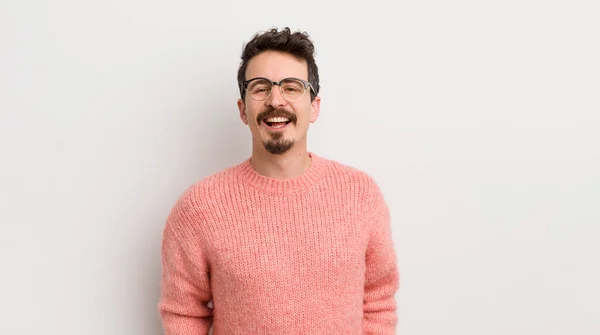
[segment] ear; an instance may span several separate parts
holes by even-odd
[[[246,107],[244,102],[242,99],[238,99],[237,104],[239,110],[240,116],[240,118],[245,125],[248,125],[248,121],[246,113]]]
[[[311,113],[310,122],[313,123],[318,119],[319,114],[320,110],[320,106],[321,98],[318,96],[316,96],[314,100],[311,103]]]

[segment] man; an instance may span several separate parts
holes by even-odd
[[[274,29],[255,36],[246,44],[238,74],[240,97],[237,103],[241,120],[249,127],[252,137],[252,155],[247,160],[197,182],[185,191],[172,209],[164,229],[162,252],[162,291],[159,310],[166,334],[207,334],[211,327],[215,334],[394,334],[397,323],[395,295],[400,285],[388,208],[377,185],[366,173],[307,151],[307,132],[309,125],[318,119],[320,106],[318,69],[314,60],[314,48],[308,34]]]

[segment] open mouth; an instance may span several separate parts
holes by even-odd
[[[270,128],[275,129],[279,129],[283,128],[291,122],[291,120],[285,117],[274,117],[270,118],[267,118],[262,121]]]

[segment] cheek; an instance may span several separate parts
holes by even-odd
[[[311,121],[311,112],[310,105],[307,109],[306,106],[302,111],[302,112],[298,114],[298,123],[301,123],[303,127],[307,126]]]
[[[247,108],[246,111],[246,115],[249,125],[254,127],[258,126],[256,119],[256,118],[258,114],[260,112],[253,108]]]

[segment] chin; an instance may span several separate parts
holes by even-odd
[[[267,152],[272,153],[270,154],[280,155],[285,153],[289,151],[294,147],[295,141],[294,141],[290,139],[282,139],[274,141],[271,139],[263,142],[263,146]]]

